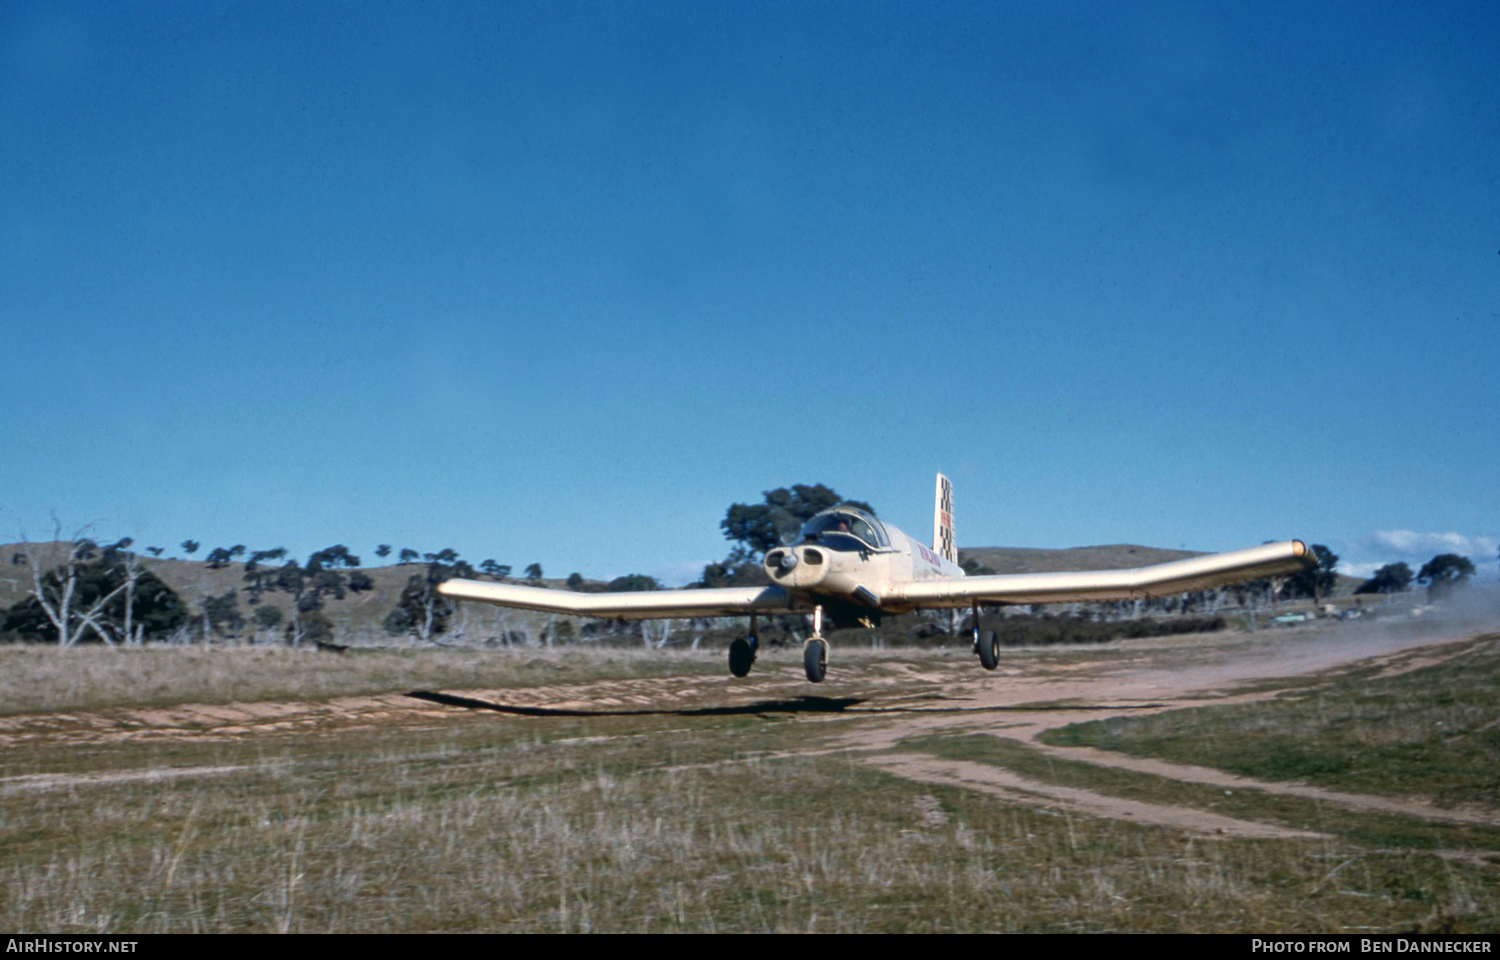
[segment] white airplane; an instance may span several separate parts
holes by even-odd
[[[950,480],[938,473],[932,548],[862,510],[846,505],[835,506],[808,519],[796,542],[767,551],[762,565],[773,583],[767,586],[600,593],[587,593],[463,579],[448,580],[437,589],[443,596],[529,610],[612,619],[651,619],[750,616],[750,636],[734,640],[728,654],[732,675],[747,676],[757,655],[756,621],[759,614],[813,613],[813,632],[804,645],[804,667],[810,683],[825,679],[829,646],[822,633],[825,616],[837,627],[877,625],[881,617],[923,609],[973,607],[973,646],[985,670],[998,667],[999,645],[995,632],[979,629],[979,605],[1041,604],[1152,598],[1298,572],[1318,566],[1314,552],[1297,539],[1237,551],[1196,557],[1139,568],[1102,571],[969,576],[956,562]]]

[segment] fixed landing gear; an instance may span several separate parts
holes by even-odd
[[[975,603],[973,609],[973,638],[974,650],[978,655],[984,669],[992,671],[996,669],[999,661],[998,638],[996,632],[992,630],[981,631],[980,627],[978,603]]]
[[[745,638],[738,638],[731,643],[729,650],[729,665],[732,675],[736,677],[745,677],[750,671],[756,658],[757,641],[755,635]]]
[[[998,640],[996,632],[992,630],[979,631],[976,641],[977,650],[983,668],[992,671],[997,669],[999,661]]]
[[[826,675],[828,644],[824,639],[808,639],[804,646],[804,666],[808,681],[816,684],[822,682]]]
[[[828,642],[821,636],[822,616],[822,605],[817,605],[814,609],[814,621],[813,634],[804,644],[804,666],[808,682],[819,683],[825,679],[827,670]]]
[[[729,665],[732,676],[743,677],[749,673],[755,661],[758,647],[758,642],[756,632],[756,618],[752,614],[751,621],[750,635],[746,638],[737,638],[731,644],[729,650]]]

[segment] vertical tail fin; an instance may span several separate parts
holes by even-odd
[[[937,477],[935,501],[933,550],[943,558],[953,563],[957,563],[952,514],[953,506],[951,481],[939,472]]]

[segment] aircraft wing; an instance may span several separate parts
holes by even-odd
[[[451,579],[438,586],[439,594],[452,599],[481,601],[507,607],[610,619],[651,619],[735,616],[763,612],[787,612],[793,608],[789,594],[779,586],[619,592],[587,593],[463,579]]]
[[[948,607],[967,606],[973,602],[986,603],[1036,604],[1137,599],[1146,599],[1300,572],[1317,566],[1317,556],[1303,542],[1294,540],[1220,554],[1207,555],[1138,568],[1102,571],[975,576],[939,580],[893,583],[880,594],[881,606]]]

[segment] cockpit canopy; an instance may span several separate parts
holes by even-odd
[[[836,507],[813,516],[803,527],[798,542],[817,542],[825,544],[834,549],[858,549],[860,544],[867,549],[877,549],[889,547],[890,543],[887,532],[879,520],[864,511],[850,507]],[[859,544],[849,542],[851,538]]]

